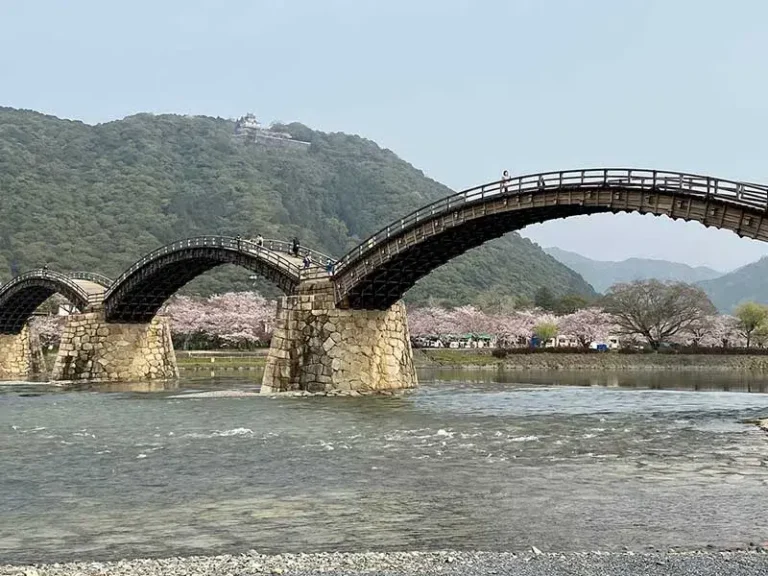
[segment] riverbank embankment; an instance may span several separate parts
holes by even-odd
[[[502,357],[495,356],[490,349],[414,349],[414,363],[417,368],[446,368],[536,371],[572,371],[576,370],[593,371],[673,371],[677,370],[725,372],[768,373],[768,355],[748,354],[691,354],[645,353],[628,354],[615,352],[593,353],[542,352],[528,353],[512,353]],[[245,352],[221,351],[186,351],[177,353],[177,363],[181,370],[197,371],[260,370],[265,367],[268,348]]]
[[[284,576],[302,576],[322,573],[331,576],[365,574],[369,576],[431,574],[465,576],[483,574],[505,574],[521,576],[561,576],[577,574],[585,576],[615,576],[631,574],[689,576],[698,575],[720,575],[739,576],[768,574],[768,554],[760,548],[750,551],[733,551],[625,553],[592,552],[574,553],[547,553],[536,550],[524,553],[446,551],[432,552],[391,552],[294,554],[264,555],[254,552],[238,555],[207,556],[128,560],[116,562],[91,562],[52,564],[32,566],[0,566],[0,574],[19,576],[101,576],[105,574],[112,576],[193,576],[235,574],[280,574]]]
[[[185,351],[176,351],[177,364],[180,370],[198,371],[203,370],[262,370],[266,365],[268,347],[249,351],[215,350]]]
[[[501,358],[493,355],[491,350],[463,349],[415,349],[414,354],[414,363],[418,368],[437,367],[444,367],[533,371],[574,370],[601,371],[641,371],[666,370],[768,373],[768,355],[728,354],[684,354],[650,353],[625,354],[615,352],[593,353],[550,353],[546,352],[526,353],[513,353]]]

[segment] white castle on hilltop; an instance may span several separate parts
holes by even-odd
[[[311,143],[294,139],[289,133],[277,131],[271,128],[265,128],[259,123],[254,114],[249,113],[238,119],[235,124],[234,134],[238,137],[244,140],[268,146],[287,147],[305,149]]]

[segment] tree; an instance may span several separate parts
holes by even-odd
[[[556,298],[550,289],[542,285],[536,292],[534,298],[534,302],[535,306],[546,311],[552,311],[556,303]]]
[[[496,325],[496,333],[502,346],[526,344],[533,334],[533,328],[536,322],[536,316],[529,312],[515,312],[503,316],[498,319]]]
[[[698,347],[706,343],[707,339],[715,327],[715,324],[717,316],[705,316],[691,323],[686,331],[678,334],[689,337],[681,344],[689,344],[688,339],[693,347]]]
[[[702,340],[703,345],[721,346],[724,348],[739,344],[738,339],[740,338],[738,318],[728,315],[719,315],[712,318],[712,323],[709,335]]]
[[[641,280],[632,282],[616,284],[609,289],[604,300],[604,309],[613,316],[615,322],[623,334],[642,336],[653,350],[657,350],[661,344],[679,333],[684,332],[707,316],[716,313],[715,308],[705,293],[700,288],[681,282],[661,282],[657,280]]]
[[[459,333],[466,333],[477,334],[484,333],[490,333],[494,332],[494,322],[492,318],[473,306],[468,306],[457,307],[452,311]]]
[[[759,348],[764,348],[768,342],[768,323],[762,323],[755,329],[752,335],[754,341]]]
[[[735,316],[738,321],[738,327],[741,334],[746,340],[746,348],[750,347],[752,337],[754,332],[762,326],[768,319],[768,308],[755,302],[745,302],[737,307],[735,311]]]
[[[41,345],[45,348],[57,347],[59,345],[61,336],[63,330],[66,317],[49,314],[50,315],[37,315],[32,317],[29,322],[30,328],[38,337]]]
[[[558,326],[554,319],[544,319],[536,324],[533,328],[533,333],[539,340],[543,344],[549,340],[556,337],[558,334]]]
[[[561,315],[571,314],[588,306],[589,302],[584,296],[571,294],[557,299],[554,305],[554,312]]]
[[[267,343],[271,337],[275,315],[276,303],[252,292],[242,292],[211,296],[206,299],[181,296],[177,296],[166,305],[164,311],[170,317],[172,333],[180,341],[183,348],[187,348],[192,341],[196,340],[205,346],[242,348]]]
[[[482,310],[487,313],[495,315],[500,315],[510,313],[517,307],[516,300],[514,296],[495,293],[484,293],[479,295],[476,301],[476,305]]]
[[[454,321],[447,310],[434,306],[423,308],[418,308],[408,312],[408,322],[409,330],[412,336],[433,336],[456,332]]]
[[[613,318],[601,310],[596,308],[586,308],[567,315],[561,318],[559,325],[560,327],[560,333],[577,339],[583,348],[588,348],[592,342],[604,341],[609,336],[613,323]]]

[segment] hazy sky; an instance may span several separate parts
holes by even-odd
[[[768,4],[763,0],[562,1],[448,0],[226,0],[208,1],[0,0],[0,104],[98,123],[141,111],[186,113],[236,117],[252,110],[262,120],[299,121],[320,130],[358,133],[390,148],[437,180],[458,189],[498,178],[503,167],[517,173],[587,167],[626,166],[679,170],[768,183],[768,33]],[[647,256],[730,269],[768,253],[768,244],[740,239],[731,233],[652,217],[603,215],[552,222],[527,229],[524,233],[543,245],[556,245],[600,260]]]

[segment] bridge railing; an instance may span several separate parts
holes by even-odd
[[[355,261],[385,242],[391,237],[434,217],[448,214],[466,206],[483,202],[493,197],[502,197],[567,188],[576,189],[610,188],[647,190],[672,193],[683,192],[689,195],[714,198],[743,206],[765,210],[768,206],[768,186],[719,179],[703,175],[643,169],[617,168],[601,168],[550,172],[520,176],[491,182],[456,193],[431,203],[404,216],[372,235],[338,261],[334,269],[335,275]]]
[[[324,267],[327,259],[335,260],[333,258],[319,251],[308,248],[300,245],[298,257],[303,259],[303,256],[309,255],[312,262],[313,267],[317,266]],[[292,242],[284,241],[276,239],[263,239],[263,243],[264,247],[270,250],[294,256]],[[255,243],[256,239],[248,239],[248,241]]]
[[[113,280],[101,274],[89,272],[76,271],[66,273],[66,275],[73,279],[89,281],[103,286],[105,289],[110,287],[113,283]]]
[[[107,292],[107,297],[127,278],[153,260],[165,255],[191,248],[222,248],[246,254],[256,255],[261,259],[296,276],[297,280],[300,276],[300,270],[298,266],[277,252],[267,248],[257,246],[255,242],[241,238],[221,236],[201,236],[182,240],[166,245],[147,254],[130,266],[120,277],[115,280]]]
[[[313,279],[324,279],[330,276],[326,268],[327,261],[335,262],[335,259],[322,252],[299,245],[298,256],[294,256],[293,246],[292,242],[275,239],[262,239],[263,247],[276,252],[283,253],[295,258],[302,258],[309,254],[311,263],[309,269],[299,264],[300,276],[302,280]],[[256,239],[248,239],[249,242],[256,243]]]
[[[26,282],[33,279],[50,279],[61,284],[66,285],[69,290],[78,295],[85,302],[90,306],[100,303],[101,299],[92,300],[89,294],[73,281],[74,279],[67,275],[59,272],[47,269],[36,269],[17,275],[0,287],[0,293],[4,293],[11,288],[15,286]]]

